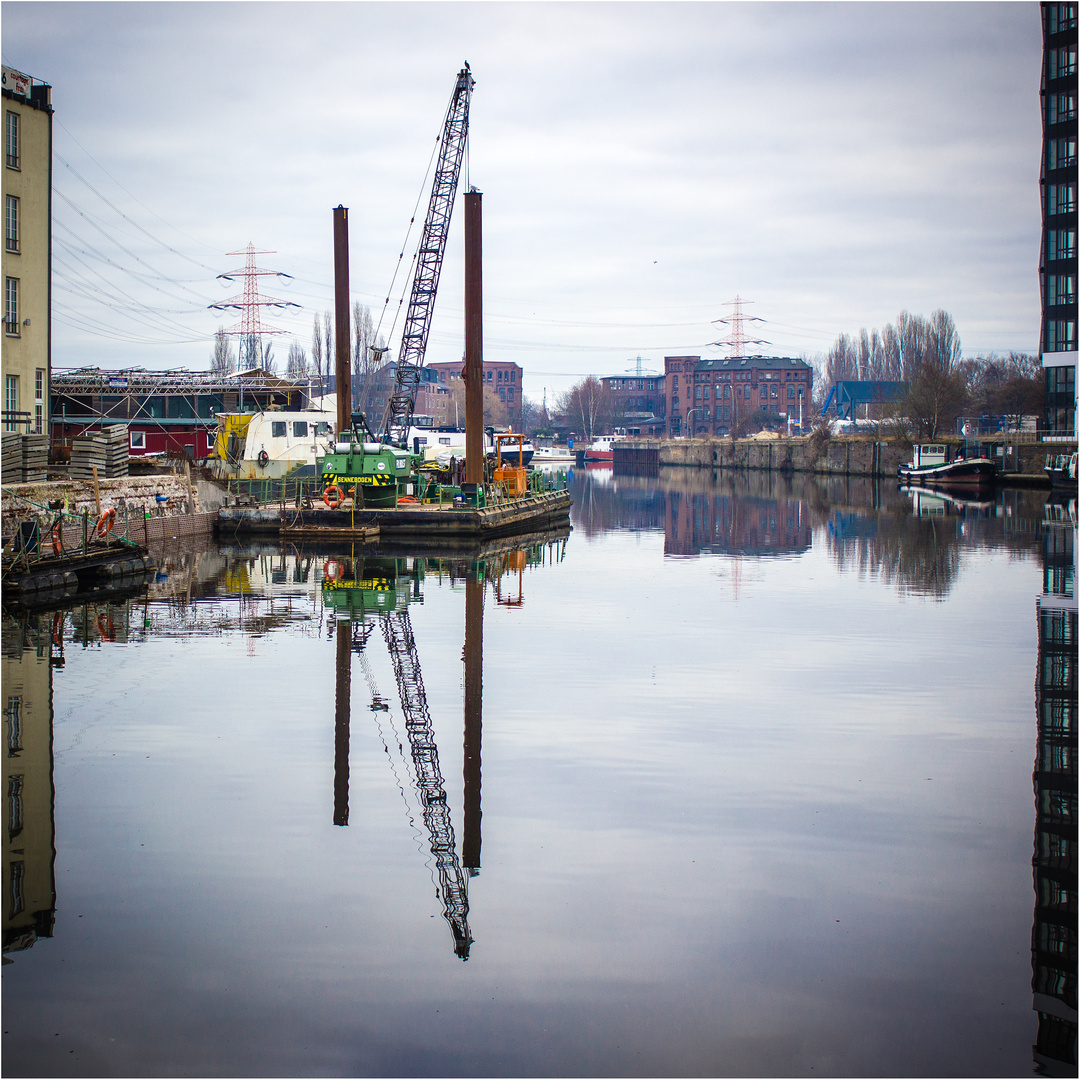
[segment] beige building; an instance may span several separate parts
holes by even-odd
[[[5,167],[3,171],[3,196],[5,215],[5,244],[2,256],[4,283],[4,331],[2,345],[3,429],[27,433],[47,433],[51,347],[51,200],[52,122],[51,87],[4,65],[2,71],[5,142]]]

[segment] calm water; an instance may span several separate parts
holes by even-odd
[[[573,532],[477,553],[325,552],[268,545],[171,552],[148,594],[121,603],[3,621],[3,672],[7,722],[3,1016],[5,1074],[122,1076],[1030,1075],[1075,1050],[1075,607],[1072,601],[1075,526],[1039,494],[1004,492],[987,505],[963,507],[881,486],[666,472],[658,481],[595,471],[575,475]]]

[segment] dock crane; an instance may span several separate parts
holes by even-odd
[[[394,386],[377,432],[372,430],[363,414],[354,414],[352,432],[340,432],[332,453],[325,456],[320,473],[326,486],[360,487],[369,506],[396,505],[398,484],[409,480],[409,467],[405,455],[423,364],[468,132],[469,105],[474,82],[467,62],[458,74],[443,125],[437,161],[427,211],[419,245],[395,373]],[[360,431],[366,427],[367,440]]]

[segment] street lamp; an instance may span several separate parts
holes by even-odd
[[[690,415],[695,412],[702,412],[702,407],[695,406],[687,410],[686,419],[686,428],[690,428]],[[693,439],[693,432],[690,430],[690,438]]]

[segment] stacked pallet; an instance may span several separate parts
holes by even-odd
[[[93,480],[93,470],[96,466],[98,478],[105,478],[108,458],[108,449],[105,437],[98,434],[75,436],[72,441],[69,473],[72,479],[87,481]]]
[[[22,445],[21,462],[24,482],[33,482],[46,481],[48,477],[48,459],[49,449],[48,436],[43,434],[21,436]]]
[[[126,477],[129,471],[128,427],[122,424],[104,426],[101,432],[106,442],[106,471],[105,475],[109,478]]]
[[[8,484],[21,482],[23,472],[21,435],[16,432],[3,431],[2,436],[2,450],[0,450],[0,475],[2,475],[3,482]]]

